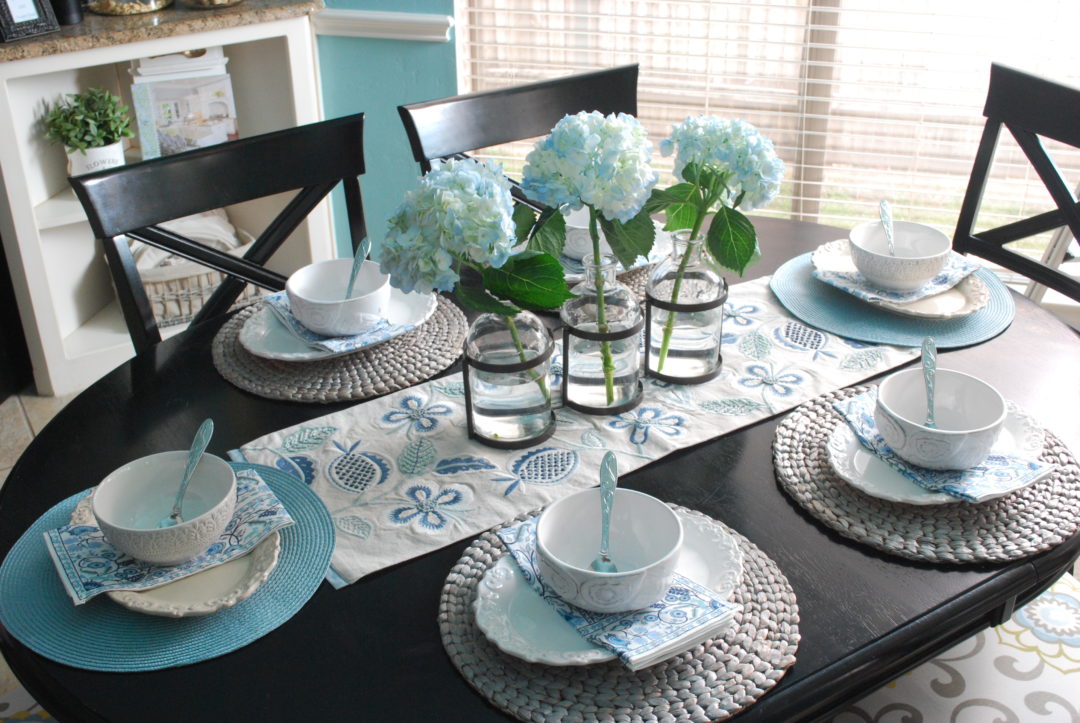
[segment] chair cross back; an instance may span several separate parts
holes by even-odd
[[[263,267],[273,254],[339,182],[343,183],[354,251],[366,234],[359,181],[364,169],[362,113],[207,147],[69,179],[87,214],[94,236],[101,240],[126,323],[137,352],[160,341],[160,333],[126,239],[136,239],[221,272],[227,277],[194,317],[192,324],[227,312],[248,282],[273,291],[284,289],[285,277]],[[257,238],[242,259],[156,226],[180,217],[291,191],[297,193]]]
[[[424,174],[431,170],[431,160],[462,157],[468,152],[504,143],[546,135],[563,116],[583,111],[598,111],[604,114],[621,113],[637,115],[638,65],[634,64],[528,84],[399,106],[398,111],[407,133],[414,157]]]
[[[986,121],[961,209],[954,239],[954,249],[982,257],[1080,301],[1080,282],[1057,269],[1064,252],[1064,245],[1042,262],[1004,248],[1004,244],[1067,225],[1074,238],[1080,239],[1080,206],[1040,141],[1040,135],[1080,149],[1080,90],[1059,84],[994,63],[991,68],[989,89],[984,110]],[[1053,210],[998,227],[976,233],[974,228],[1002,127],[1011,133],[1045,186],[1056,206]]]

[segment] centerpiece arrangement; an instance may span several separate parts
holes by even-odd
[[[650,277],[647,289],[647,373],[677,383],[699,383],[714,378],[720,371],[721,330],[727,285],[716,267],[741,273],[761,256],[754,226],[742,212],[764,206],[778,193],[784,168],[771,143],[750,123],[707,116],[687,117],[661,144],[662,155],[676,154],[674,172],[681,183],[654,191],[645,209],[649,213],[667,212],[665,229],[676,231],[671,257],[659,264]],[[714,213],[706,233],[702,232],[708,213]]]
[[[419,187],[407,192],[403,202],[389,220],[389,228],[376,258],[393,286],[405,292],[454,291],[461,305],[482,313],[471,325],[464,349],[465,392],[470,437],[494,447],[520,447],[538,443],[553,434],[555,421],[551,408],[551,394],[546,379],[554,345],[549,331],[529,309],[558,309],[570,295],[561,265],[555,257],[536,248],[539,241],[514,254],[516,240],[510,184],[497,165],[468,159],[433,163],[432,170],[420,179]]]
[[[622,412],[640,403],[642,390],[637,338],[643,322],[636,295],[615,279],[616,260],[629,269],[639,256],[647,256],[654,241],[654,226],[645,205],[659,177],[650,164],[652,146],[637,119],[625,114],[603,115],[597,112],[583,112],[562,118],[547,137],[540,140],[526,158],[522,186],[527,195],[548,207],[537,218],[526,208],[517,212],[516,221],[531,244],[561,253],[566,229],[562,211],[588,208],[592,254],[585,257],[585,276],[561,311],[564,328],[564,404],[580,411],[602,414]],[[600,253],[600,234],[602,230],[615,258]]]

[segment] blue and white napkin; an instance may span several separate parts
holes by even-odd
[[[100,529],[92,524],[70,524],[44,533],[45,543],[68,594],[77,606],[104,592],[123,590],[145,590],[169,583],[240,557],[249,552],[271,532],[292,524],[293,520],[278,498],[254,470],[237,471],[237,503],[233,517],[219,539],[205,552],[193,559],[176,566],[158,566],[136,560],[121,552],[106,541]]]
[[[265,296],[264,300],[276,317],[293,336],[314,349],[334,353],[342,353],[356,351],[387,340],[412,329],[415,325],[404,327],[400,325],[391,325],[388,319],[381,319],[374,326],[360,334],[338,337],[330,337],[319,334],[303,326],[292,313],[290,304],[286,292],[282,291]]]
[[[629,669],[640,670],[672,657],[716,636],[725,629],[741,606],[728,602],[712,591],[678,573],[664,598],[643,610],[609,614],[586,611],[573,606],[561,599],[539,579],[535,548],[537,518],[533,517],[523,522],[504,528],[497,533],[510,551],[530,586],[586,639],[595,644],[612,650]]]
[[[896,304],[912,303],[921,299],[947,291],[981,267],[964,256],[952,251],[940,273],[917,290],[909,292],[897,292],[881,289],[873,285],[858,271],[835,271],[815,269],[811,272],[815,278],[869,302],[888,302]]]
[[[873,415],[878,390],[873,389],[854,397],[836,402],[832,405],[844,418],[862,444],[901,475],[920,487],[932,492],[943,492],[968,502],[979,502],[1006,494],[1032,484],[1055,470],[1057,466],[1014,455],[991,453],[982,464],[963,470],[931,470],[911,464],[897,456],[878,431]]]

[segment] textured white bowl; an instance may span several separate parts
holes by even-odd
[[[386,317],[389,310],[390,291],[389,276],[382,273],[378,264],[370,260],[364,261],[357,275],[352,297],[344,299],[353,259],[333,259],[308,265],[294,272],[286,282],[286,289],[293,315],[305,327],[319,334],[332,337],[356,335],[369,330]]]
[[[935,428],[925,427],[926,396],[922,370],[920,366],[893,373],[880,384],[874,415],[875,422],[886,443],[903,459],[913,464],[930,469],[966,469],[985,461],[999,435],[1007,415],[1007,405],[1001,394],[991,385],[973,376],[949,369],[937,369],[935,383]]]
[[[236,502],[236,479],[231,467],[220,457],[205,453],[192,477],[181,508],[184,521],[172,527],[158,528],[157,524],[171,513],[188,455],[187,450],[158,453],[134,460],[112,472],[99,484],[92,498],[92,512],[107,541],[123,552],[137,559],[157,565],[175,565],[195,557],[208,549],[220,536],[233,516]]]
[[[673,510],[660,500],[639,492],[621,488],[616,490],[611,522],[610,556],[620,571],[613,573],[597,572],[589,568],[599,549],[600,529],[600,500],[599,487],[580,491],[553,503],[543,511],[537,525],[537,561],[541,579],[566,601],[582,609],[604,613],[641,609],[659,600],[670,586],[679,558],[683,537],[681,520]]]
[[[894,225],[894,243],[896,256],[890,255],[883,228],[880,222],[870,222],[859,225],[850,231],[849,238],[852,260],[859,271],[871,284],[882,289],[900,292],[915,291],[940,273],[951,251],[951,239],[940,231],[927,225],[912,222],[896,221]]]
[[[589,211],[584,207],[575,211],[571,211],[566,217],[566,233],[563,254],[568,257],[579,260],[592,256],[593,250],[591,237],[588,226],[589,222]],[[612,255],[612,250],[598,224],[598,232],[600,239],[600,254]]]

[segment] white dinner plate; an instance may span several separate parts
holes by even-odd
[[[970,274],[949,290],[904,304],[882,300],[868,301],[873,305],[904,316],[931,319],[951,319],[967,316],[985,307],[990,300],[990,293],[984,282],[974,274]],[[857,271],[850,255],[849,243],[845,238],[824,244],[813,252],[811,260],[817,270],[849,273]]]
[[[477,624],[486,637],[502,651],[528,662],[559,666],[582,666],[616,659],[612,651],[594,645],[586,640],[529,586],[512,556],[507,554],[486,572],[479,584],[474,607]],[[728,599],[740,583],[742,572],[742,556],[735,540],[715,521],[699,516],[680,513],[684,529],[684,542],[677,571]]]
[[[313,361],[341,356],[375,346],[416,328],[430,317],[437,305],[436,294],[405,293],[391,287],[388,335],[369,344],[334,352],[313,348],[290,332],[265,303],[261,304],[242,326],[239,335],[240,344],[251,354],[264,358],[285,361]]]
[[[928,491],[910,481],[862,445],[846,422],[841,422],[829,436],[826,447],[829,464],[842,479],[868,495],[889,501],[917,505],[931,505],[956,503],[964,501],[946,493]],[[1007,416],[1001,433],[992,451],[1001,454],[1013,454],[1035,458],[1043,450],[1044,431],[1032,418],[1013,403],[1009,401]]]
[[[192,617],[206,615],[234,605],[251,596],[267,579],[277,563],[281,546],[279,532],[273,531],[255,546],[249,553],[214,567],[157,587],[138,591],[110,591],[104,594],[125,608],[145,614],[167,617]],[[92,493],[85,496],[76,506],[71,515],[71,523],[96,525],[90,505]]]
[[[672,237],[671,232],[665,231],[660,223],[654,220],[655,234],[653,247],[647,257],[639,256],[628,270],[619,264],[618,268],[620,273],[647,265],[657,263],[670,255],[672,247]],[[584,278],[584,264],[580,258],[564,253],[558,258],[564,268],[567,284],[573,284],[579,282]]]

